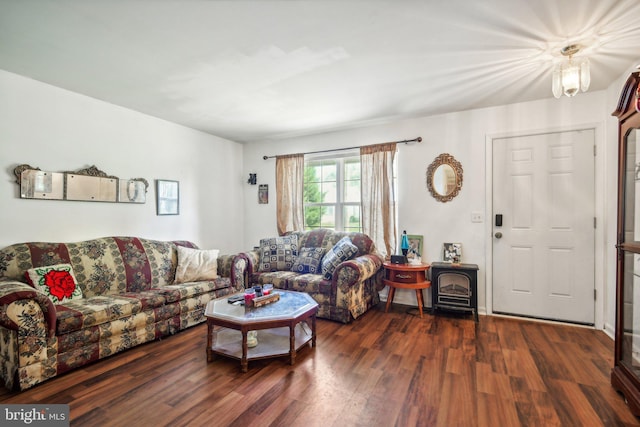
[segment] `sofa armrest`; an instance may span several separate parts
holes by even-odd
[[[236,291],[242,291],[246,288],[247,284],[247,260],[243,257],[236,255],[234,255],[232,259],[232,282]]]
[[[218,275],[221,277],[230,278],[232,287],[237,291],[244,289],[245,279],[246,262],[244,258],[240,258],[235,254],[228,255],[218,255]]]
[[[245,285],[248,285],[251,276],[258,272],[259,265],[260,259],[260,252],[253,250],[255,251],[240,252],[242,253],[237,254],[237,258],[245,260],[246,265],[244,273],[246,281],[245,280]]]
[[[373,276],[379,271],[383,264],[383,260],[379,255],[373,254],[367,254],[342,262],[334,271],[332,279],[338,287],[342,287],[345,289],[358,283],[366,280]]]
[[[9,280],[11,281],[0,281],[0,325],[8,329],[19,331],[23,327],[30,329],[37,329],[42,328],[46,333],[47,337],[51,337],[55,335],[56,322],[56,310],[54,305],[50,299],[43,293],[22,282]],[[36,323],[41,318],[45,320],[43,325],[33,324],[34,320]],[[37,313],[41,311],[42,317]]]

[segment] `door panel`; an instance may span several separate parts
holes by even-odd
[[[502,228],[494,225],[494,233],[501,232],[502,238],[493,237],[493,311],[498,312],[590,324],[594,323],[594,252],[595,232],[593,222],[595,207],[594,168],[594,130],[574,131],[495,139],[493,143],[493,214],[503,214]]]
[[[533,260],[534,258],[532,254],[534,248],[528,247],[523,247],[511,246],[511,253],[509,258],[513,261],[511,271],[509,276],[513,292],[520,293],[532,294],[534,290],[534,271]]]

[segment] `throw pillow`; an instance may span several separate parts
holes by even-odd
[[[349,259],[358,253],[358,248],[353,244],[348,236],[345,236],[332,247],[323,258],[322,263],[322,273],[327,280],[331,279],[333,273],[339,264]]]
[[[259,248],[260,260],[258,270],[260,272],[288,271],[292,268],[295,258],[298,254],[298,242],[297,235],[284,236],[271,238],[261,239]]]
[[[290,271],[303,274],[320,274],[321,271],[320,266],[321,261],[325,252],[325,248],[301,248],[297,257]]]
[[[203,250],[188,248],[181,246],[177,246],[178,265],[176,269],[175,284],[193,282],[204,280],[213,280],[217,278],[217,258],[220,251],[216,249],[208,250]]]
[[[54,304],[59,304],[73,300],[83,298],[82,290],[78,286],[71,264],[58,264],[49,266],[32,268],[25,272],[25,276],[28,282],[35,288],[45,293]]]

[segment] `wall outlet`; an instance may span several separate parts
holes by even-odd
[[[471,222],[474,223],[482,223],[483,221],[483,213],[478,211],[475,211],[471,213]]]

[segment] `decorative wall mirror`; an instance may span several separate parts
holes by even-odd
[[[145,178],[136,178],[124,180],[107,174],[94,166],[71,172],[56,172],[42,171],[25,163],[14,168],[14,174],[16,178],[16,182],[20,187],[20,197],[26,199],[39,199],[85,201],[117,202],[124,203],[145,203],[148,184]]]
[[[463,172],[461,164],[451,155],[446,152],[440,155],[428,166],[426,174],[427,187],[433,197],[437,200],[444,203],[449,201],[455,198],[461,189],[463,180]]]

